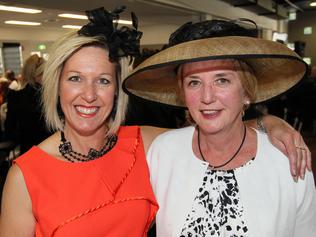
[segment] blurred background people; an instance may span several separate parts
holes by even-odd
[[[20,154],[22,154],[41,141],[51,135],[46,126],[44,117],[42,111],[40,99],[42,78],[44,66],[44,59],[35,54],[31,56],[26,60],[22,69],[22,77],[23,79],[20,85],[22,89],[18,90],[10,90],[7,97],[7,111],[5,123],[5,139],[13,142],[20,147]]]
[[[5,73],[4,77],[1,77],[0,80],[0,105],[1,105],[6,102],[8,90],[9,90],[9,86],[13,83],[17,85],[16,79],[15,77],[15,73],[11,70],[7,70]],[[11,87],[15,87],[14,85]]]

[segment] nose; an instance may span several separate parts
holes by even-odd
[[[97,98],[97,90],[95,85],[90,83],[86,85],[85,86],[83,89],[82,97],[85,101],[89,103],[94,102]]]
[[[210,85],[206,86],[203,86],[202,90],[201,91],[201,102],[205,104],[209,104],[215,101],[215,95],[213,87]]]

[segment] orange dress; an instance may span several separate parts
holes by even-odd
[[[133,126],[129,127],[120,127],[117,144],[106,154],[101,158],[88,162],[72,163],[56,159],[35,146],[15,161],[23,173],[26,184],[31,198],[33,211],[36,221],[36,237],[46,236],[67,237],[145,237],[158,209],[158,205],[156,201],[150,184],[149,173],[142,142],[139,127]]]

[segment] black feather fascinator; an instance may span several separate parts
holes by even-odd
[[[169,39],[169,43],[164,47],[170,47],[182,43],[194,40],[210,38],[216,37],[233,36],[239,36],[258,37],[258,28],[255,22],[249,19],[243,18],[238,18],[240,19],[230,21],[218,20],[210,20],[194,23],[190,22],[186,23],[179,28],[173,33],[171,35]]]
[[[140,55],[139,45],[140,47],[140,39],[143,33],[137,30],[138,26],[138,20],[136,16],[133,12],[131,13],[132,23],[132,27],[122,26],[123,27],[118,27],[119,14],[125,10],[126,6],[120,6],[115,9],[111,12],[107,11],[103,7],[92,10],[85,11],[87,16],[90,22],[82,27],[78,32],[79,35],[84,36],[91,36],[89,37],[97,36],[101,38],[105,42],[109,49],[109,57],[111,61],[117,61],[121,57],[132,57]]]

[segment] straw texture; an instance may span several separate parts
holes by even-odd
[[[225,36],[191,41],[179,44],[166,49],[154,55],[146,60],[136,68],[124,82],[124,89],[127,93],[132,94],[145,99],[175,106],[185,107],[182,101],[177,96],[178,86],[176,74],[176,69],[180,64],[203,60],[220,59],[240,59],[250,65],[254,72],[258,81],[258,91],[255,103],[269,99],[284,92],[299,82],[304,76],[306,72],[307,66],[297,54],[283,44],[272,41],[250,37],[238,36]]]

